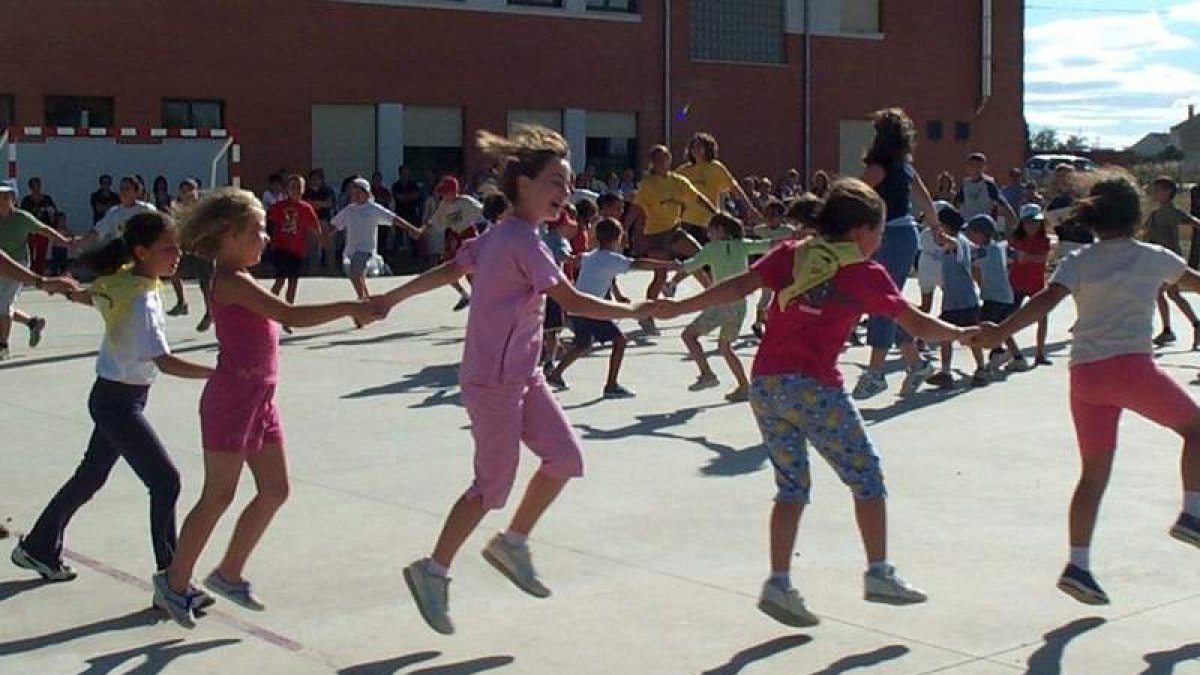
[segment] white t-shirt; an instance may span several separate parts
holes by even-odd
[[[452,199],[440,201],[429,220],[429,227],[425,234],[427,251],[432,254],[441,255],[445,248],[445,234],[448,229],[460,234],[470,226],[482,219],[482,204],[474,198],[467,195],[460,195]]]
[[[1186,263],[1181,257],[1159,246],[1124,238],[1097,242],[1071,254],[1060,263],[1049,282],[1066,287],[1071,292],[1077,307],[1078,321],[1074,330],[1071,359],[1072,366],[1128,354],[1153,354],[1153,321],[1158,291],[1163,284],[1176,283],[1186,270]]]
[[[376,253],[378,234],[377,227],[391,225],[396,216],[393,212],[373,201],[367,201],[360,204],[351,204],[338,211],[331,222],[334,228],[347,231],[345,252],[348,257],[355,253]]]
[[[607,296],[616,277],[628,271],[631,267],[633,260],[619,253],[604,249],[597,249],[583,254],[579,276],[575,283],[577,289],[587,294],[602,298]]]
[[[96,364],[96,373],[100,378],[132,385],[151,385],[159,371],[153,359],[171,353],[165,331],[166,320],[159,292],[143,293],[134,299],[127,319],[113,330],[107,331],[100,346]]]
[[[93,229],[99,236],[99,244],[103,245],[117,237],[123,235],[125,223],[134,216],[143,213],[158,211],[152,204],[136,200],[133,205],[126,207],[119,204],[109,209],[101,220],[94,225]]]

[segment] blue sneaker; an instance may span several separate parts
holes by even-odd
[[[1064,570],[1057,584],[1058,588],[1082,603],[1090,605],[1109,605],[1109,598],[1096,581],[1090,572],[1072,564],[1068,564]]]
[[[153,605],[167,612],[171,619],[184,628],[193,629],[195,625],[192,606],[193,596],[187,593],[177,593],[169,587],[166,571],[162,571],[155,574],[152,578],[152,582],[154,590]]]
[[[245,581],[239,583],[229,582],[222,577],[217,570],[213,570],[204,580],[204,584],[208,589],[242,607],[256,611],[263,611],[267,608],[254,594],[250,583]]]
[[[1170,531],[1170,535],[1178,540],[1200,548],[1200,518],[1186,513],[1181,513],[1178,519]]]

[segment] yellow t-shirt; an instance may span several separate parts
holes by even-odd
[[[681,165],[676,172],[689,179],[698,191],[702,193],[715,207],[720,208],[722,194],[730,190],[734,185],[734,179],[723,163],[717,160]],[[682,221],[696,225],[706,226],[712,214],[702,206],[696,205],[687,207],[682,217]]]
[[[703,223],[707,223],[709,214],[699,201],[699,192],[688,179],[673,172],[668,172],[664,175],[647,174],[639,184],[634,203],[642,207],[646,213],[644,232],[647,236],[669,231],[677,225],[686,208],[698,208],[706,213]]]

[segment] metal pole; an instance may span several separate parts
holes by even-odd
[[[671,30],[672,14],[672,5],[671,0],[664,0],[664,122],[664,136],[663,143],[669,147],[671,144],[672,122],[673,109],[671,91],[671,48],[672,34]]]
[[[804,172],[803,181],[806,187],[811,178],[812,172],[812,151],[811,147],[812,131],[812,109],[811,105],[812,97],[811,38],[810,9],[809,4],[811,0],[803,0],[804,59],[803,108],[803,136],[804,156],[803,160]]]

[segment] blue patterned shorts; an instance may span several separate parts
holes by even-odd
[[[880,461],[864,428],[863,419],[845,391],[799,374],[756,376],[751,383],[750,401],[771,462],[774,467],[777,489],[776,501],[806,504],[810,501],[811,482],[807,446],[810,441],[859,501],[886,497]]]

